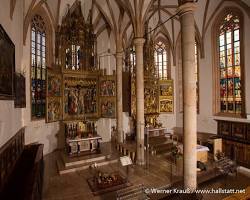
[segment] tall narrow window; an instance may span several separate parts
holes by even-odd
[[[242,80],[241,73],[240,48],[241,43],[240,38],[241,31],[240,22],[240,17],[231,12],[230,11],[223,19],[220,24],[218,37],[217,39],[219,47],[219,65],[218,67],[220,71],[219,73],[220,79],[220,113],[226,113],[241,114],[243,110],[242,111],[243,106],[242,97]]]
[[[197,109],[197,113],[199,113],[199,56],[197,42],[195,42],[195,70],[196,86],[196,99]]]
[[[129,57],[130,66],[131,70],[130,68],[131,74],[134,69],[136,65],[136,58],[135,51],[135,47],[134,46],[130,48],[130,52]]]
[[[134,116],[135,116],[136,112],[136,67],[135,69],[136,65],[136,57],[135,48],[133,45],[130,49],[129,54],[129,62],[131,77],[131,115]]]
[[[171,77],[168,77],[168,56],[166,48],[166,46],[162,41],[158,41],[155,45],[155,49],[154,56],[155,64],[159,78],[160,79],[167,79]]]
[[[32,20],[31,25],[31,100],[31,111],[32,119],[40,118],[44,118],[45,116],[45,107],[46,89],[45,85],[46,71],[46,41],[45,24],[41,16],[37,15],[35,15]]]

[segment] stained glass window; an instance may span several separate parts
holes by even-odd
[[[155,50],[154,55],[155,64],[159,78],[160,79],[167,79],[169,78],[168,75],[167,65],[168,61],[168,57],[167,53],[166,46],[163,41],[158,41],[155,46]]]
[[[219,44],[219,59],[220,81],[220,111],[223,113],[229,113],[238,114],[242,113],[242,101],[241,74],[240,51],[240,32],[241,34],[240,25],[240,17],[232,13],[228,13],[220,24],[219,29],[218,46]]]
[[[45,110],[46,88],[45,82],[46,78],[46,41],[45,24],[41,16],[37,15],[35,15],[32,20],[31,25],[31,105],[31,114],[33,119],[36,118],[44,118],[45,116]]]

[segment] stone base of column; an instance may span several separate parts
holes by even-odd
[[[140,166],[144,166],[145,164],[145,162],[141,161],[137,161],[136,164]]]
[[[138,165],[142,165],[140,166],[147,164],[145,163],[145,159],[144,155],[145,157],[144,150],[144,144],[140,143],[138,144],[137,145],[137,153],[136,151],[137,157],[136,164]]]

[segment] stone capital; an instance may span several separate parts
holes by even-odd
[[[185,3],[181,5],[177,8],[177,12],[180,17],[181,17],[186,14],[189,13],[193,13],[194,11],[197,7],[198,6],[194,3],[192,2],[188,2],[186,3]]]
[[[134,38],[134,43],[137,47],[137,44],[139,46],[143,46],[145,42],[145,39],[143,38]]]

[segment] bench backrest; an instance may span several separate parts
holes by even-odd
[[[24,149],[24,136],[25,128],[21,128],[9,141],[0,148],[0,193],[3,191],[4,187],[8,181],[9,178],[12,173],[14,168],[22,153]]]

